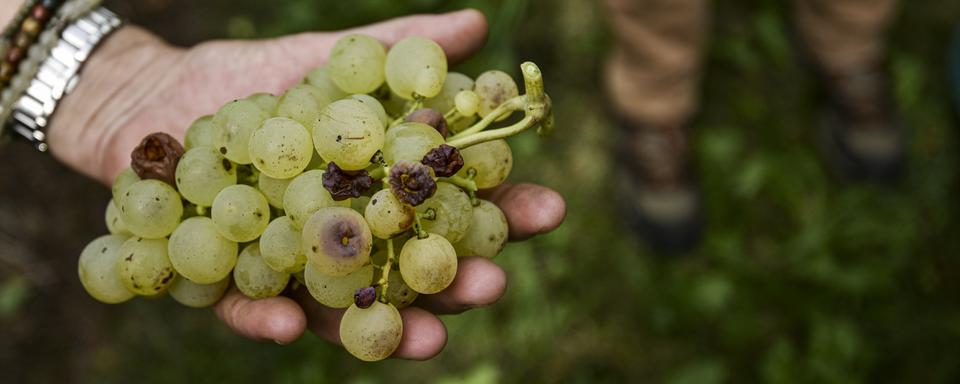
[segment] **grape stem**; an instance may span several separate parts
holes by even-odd
[[[414,99],[408,101],[404,112],[398,117],[390,123],[389,127],[392,127],[404,122],[407,116],[419,109],[423,106],[424,97],[416,94],[414,94]]]
[[[414,216],[414,224],[413,228],[414,232],[419,239],[423,239],[428,237],[428,233],[424,230],[422,226],[421,219],[422,214],[417,212]]]
[[[377,285],[381,287],[381,292],[380,297],[381,302],[387,303],[388,277],[395,259],[395,252],[393,239],[387,239],[387,258],[381,272],[381,277],[377,284]]]
[[[461,177],[456,175],[447,177],[441,178],[440,177],[440,181],[444,181],[455,185],[467,191],[474,192],[478,190],[478,188],[475,181],[470,178]]]
[[[542,74],[537,66],[531,62],[526,62],[521,65],[526,93],[508,100],[485,116],[478,122],[472,126],[449,138],[446,144],[462,149],[488,141],[506,138],[520,133],[534,126],[540,126],[538,133],[545,134],[552,130],[553,123],[550,98],[544,91]],[[525,115],[523,119],[509,126],[482,132],[497,120],[514,112],[522,110]]]

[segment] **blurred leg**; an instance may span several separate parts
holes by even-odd
[[[653,125],[677,125],[685,123],[696,109],[697,103],[701,53],[708,20],[708,0],[607,0],[610,20],[616,40],[607,72],[607,86],[615,107],[623,117]]]
[[[626,171],[622,186],[624,211],[655,248],[664,251],[683,251],[698,243],[702,226],[699,199],[689,175],[687,123],[698,107],[701,53],[708,22],[708,0],[607,0],[609,15],[616,40],[607,69],[607,89],[623,129],[623,135],[618,142],[621,163]]]
[[[890,81],[885,64],[885,32],[896,10],[897,0],[795,0],[797,30],[830,95],[830,105],[824,120],[825,142],[828,154],[837,166],[849,176],[874,180],[889,181],[899,177],[903,163],[904,141],[903,133],[897,120]]]

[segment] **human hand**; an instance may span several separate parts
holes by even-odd
[[[482,46],[486,35],[486,21],[478,11],[469,10],[441,15],[410,16],[348,31],[325,33],[305,33],[271,40],[255,41],[215,41],[184,49],[172,47],[139,28],[125,27],[109,38],[91,58],[75,91],[63,101],[49,128],[50,151],[66,164],[108,185],[129,162],[130,150],[147,134],[161,130],[181,139],[190,123],[199,116],[213,113],[227,101],[263,91],[279,94],[286,88],[298,82],[307,71],[325,62],[330,48],[342,34],[357,32],[374,36],[388,45],[410,35],[426,37],[439,42],[452,62],[463,59]],[[456,313],[495,302],[505,292],[506,278],[504,271],[485,258],[461,258],[456,280],[446,291],[433,295],[422,295],[413,306],[400,311],[404,322],[404,336],[395,356],[413,359],[427,359],[439,353],[446,341],[446,330],[435,314]],[[307,327],[329,341],[339,343],[339,320],[344,311],[321,306],[303,288],[291,296],[252,300],[232,288],[214,308],[218,316],[237,333],[258,340],[272,340],[284,344],[296,340]],[[503,210],[508,220],[511,240],[518,240],[549,231],[559,225],[565,214],[565,203],[558,193],[540,186],[522,184],[501,186],[486,196]]]

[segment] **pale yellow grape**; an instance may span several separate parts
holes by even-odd
[[[408,37],[398,42],[392,46],[387,55],[385,66],[386,81],[392,90],[405,99],[413,99],[417,97],[431,98],[439,94],[443,87],[447,73],[447,61],[443,49],[433,41],[419,37]]]
[[[333,82],[329,74],[328,68],[325,66],[320,66],[310,71],[304,79],[304,82],[318,88],[325,96],[327,100],[332,101],[338,100],[348,96],[348,94],[339,89]]]
[[[419,294],[407,285],[399,271],[391,271],[388,277],[388,287],[386,296],[389,303],[394,305],[396,308],[401,309],[405,308],[412,304]]]
[[[375,301],[373,305],[365,309],[352,305],[347,310],[341,320],[339,334],[345,349],[357,358],[366,361],[378,361],[389,357],[399,346],[403,332],[403,326],[402,319],[397,308],[392,305]]]
[[[432,209],[436,217],[432,219],[422,218],[421,222],[423,229],[429,232],[440,234],[451,242],[458,242],[468,230],[473,209],[469,195],[460,188],[445,182],[438,182],[435,194],[416,207],[417,213],[425,214]]]
[[[456,253],[453,247],[447,239],[435,233],[431,233],[425,238],[411,238],[402,248],[399,259],[400,269],[403,279],[411,289],[422,294],[433,294],[441,291],[449,286],[456,276],[458,262]]]
[[[230,277],[229,275],[219,281],[209,284],[197,284],[187,279],[181,278],[176,279],[168,289],[168,292],[173,299],[183,305],[195,308],[202,308],[211,306],[217,303],[224,295],[230,283]]]
[[[370,196],[362,196],[362,195],[358,197],[350,199],[351,203],[350,208],[362,214],[366,208],[366,207],[370,200]]]
[[[168,242],[166,238],[154,239],[147,239],[139,237],[131,237],[122,244],[118,251],[117,268],[120,279],[125,288],[136,294],[146,296],[153,296],[164,292],[167,287],[173,282],[177,275],[168,257]]]
[[[254,188],[246,185],[234,185],[224,189],[218,194],[213,203],[211,216],[220,234],[231,241],[240,242],[246,242],[251,241],[259,237],[269,223],[270,215],[270,209],[265,197]]]
[[[315,212],[303,227],[302,238],[305,253],[308,261],[321,272],[331,276],[344,276],[357,270],[370,262],[370,255],[373,241],[371,232],[362,216],[348,207],[326,207]]]
[[[317,151],[325,160],[334,162],[341,168],[345,170],[361,170],[368,166],[373,155],[384,146],[384,124],[380,117],[372,109],[356,99],[342,99],[329,104],[322,110],[313,130],[313,140]]]
[[[283,179],[277,179],[261,174],[258,178],[258,188],[263,195],[267,198],[269,204],[274,207],[283,209],[283,202],[284,194],[289,184],[292,182],[293,178]]]
[[[261,92],[250,95],[246,99],[253,102],[265,112],[269,115],[273,115],[276,110],[277,106],[279,102],[279,98],[272,94],[264,92]]]
[[[140,180],[140,177],[131,168],[127,167],[118,174],[112,186],[112,196],[119,208],[119,203],[122,199],[123,194],[127,187]]]
[[[384,65],[386,58],[386,51],[382,43],[369,36],[357,34],[351,34],[338,39],[331,51],[327,67],[332,81],[342,90],[347,93],[370,93],[379,88],[384,81]]]
[[[308,84],[300,84],[287,89],[280,98],[277,107],[276,116],[290,118],[298,122],[310,131],[315,123],[323,107],[330,103],[332,100],[316,87]]]
[[[188,150],[199,147],[216,147],[218,140],[218,133],[212,124],[213,115],[206,115],[195,120],[188,128],[186,132],[183,145],[185,150]]]
[[[290,218],[286,216],[282,216],[273,220],[267,227],[260,239],[260,250],[266,264],[273,269],[280,272],[293,273],[303,270],[306,262],[306,257],[303,251],[301,233]]]
[[[474,81],[470,77],[458,72],[449,72],[443,85],[441,92],[437,95],[424,101],[424,107],[433,109],[439,113],[444,114],[455,107],[455,96],[462,91],[474,89]]]
[[[105,213],[105,220],[108,230],[111,234],[120,235],[131,236],[132,234],[124,223],[120,214],[120,209],[112,198],[108,203]]]
[[[303,173],[292,180],[287,187],[283,197],[283,207],[287,216],[295,223],[296,227],[301,228],[314,213],[321,208],[335,206],[341,206],[346,207],[350,204],[349,200],[335,201],[330,194],[323,186],[322,176],[325,171],[315,170],[311,170]]]
[[[328,307],[335,308],[346,308],[354,303],[354,295],[357,289],[370,286],[372,282],[374,274],[374,267],[371,265],[367,265],[345,276],[339,277],[333,277],[321,272],[309,262],[304,270],[304,275],[305,283],[311,295],[320,303]]]
[[[148,179],[135,182],[125,189],[120,202],[121,218],[131,233],[137,236],[147,238],[160,238],[169,235],[179,223],[183,212],[183,208],[180,196],[174,188],[159,180]]]
[[[239,164],[250,164],[251,160],[248,151],[249,136],[270,116],[251,100],[236,100],[221,107],[214,115],[212,123],[218,133],[218,138],[216,144],[218,151],[228,159]]]
[[[259,129],[254,132],[249,142],[249,152],[254,166],[264,174],[277,179],[291,178],[301,173],[308,165],[313,155],[313,146],[311,135],[303,125],[292,119],[281,117],[277,117],[266,120]]]
[[[123,235],[106,235],[97,238],[88,244],[81,253],[78,264],[78,272],[79,278],[85,290],[94,298],[99,301],[110,304],[121,303],[132,298],[136,295],[127,289],[121,281],[117,270],[118,260],[120,255],[119,250],[128,237]]]
[[[247,246],[240,254],[233,272],[233,279],[238,289],[246,296],[255,299],[277,296],[282,292],[287,285],[290,277],[290,273],[277,272],[266,265],[262,258],[259,248],[259,243],[255,242]]]
[[[210,207],[218,193],[223,189],[237,182],[236,166],[212,147],[198,147],[187,151],[181,158],[177,164],[175,180],[179,191],[184,198],[196,205]]]
[[[457,94],[455,98],[455,106],[458,112],[463,116],[472,116],[478,113],[480,102],[480,98],[473,90],[466,90]]]
[[[457,176],[466,177],[470,169],[476,169],[476,175],[474,179],[478,188],[483,189],[492,188],[499,185],[506,180],[512,170],[513,160],[511,148],[507,142],[502,140],[494,140],[471,146],[460,151],[464,161],[464,166],[458,171]]]
[[[365,94],[354,94],[349,97],[360,102],[373,111],[381,119],[384,128],[391,122],[391,120],[380,101],[373,97],[369,95]]]
[[[480,98],[480,103],[478,112],[481,117],[484,117],[505,102],[519,95],[519,91],[517,85],[511,76],[503,71],[495,70],[490,70],[477,77],[475,84],[474,90]],[[509,114],[506,114],[496,120],[497,121],[505,119]]]
[[[229,275],[237,260],[238,244],[222,236],[217,229],[212,219],[204,216],[196,216],[183,221],[171,235],[168,244],[168,254],[171,262],[178,274],[198,284],[210,284],[221,280]]]
[[[394,164],[399,161],[404,160],[416,162],[420,162],[426,153],[446,142],[443,137],[437,130],[430,126],[422,123],[414,122],[406,122],[390,128],[387,132],[383,150],[384,158],[388,164]]]
[[[505,216],[495,204],[485,200],[480,200],[480,204],[474,207],[470,220],[469,230],[459,241],[453,244],[457,254],[461,256],[478,256],[488,258],[493,258],[500,252],[507,243],[509,230]]]
[[[402,202],[388,189],[382,189],[373,195],[370,200],[364,211],[364,217],[368,224],[373,236],[384,239],[388,239],[400,234],[410,228],[413,224],[416,212],[413,207]]]

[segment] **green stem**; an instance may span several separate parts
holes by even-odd
[[[515,124],[505,127],[483,132],[479,132],[465,136],[452,138],[452,140],[448,140],[447,144],[462,150],[468,147],[485,142],[509,137],[517,134],[527,129],[536,125],[537,119],[531,115],[527,115]]]
[[[384,178],[388,173],[386,168],[381,166],[377,166],[377,167],[368,172],[369,175],[372,179],[377,180]]]
[[[380,300],[386,304],[386,297],[388,289],[388,280],[395,258],[395,253],[393,239],[387,239],[387,259],[382,269],[381,277],[378,284],[381,288]]]
[[[511,113],[522,108],[526,103],[526,95],[522,95],[513,98],[505,102],[492,111],[472,126],[449,138],[448,141],[453,141],[481,131],[488,127],[503,115]]]
[[[469,178],[466,178],[455,175],[452,176],[440,178],[440,181],[444,181],[455,185],[465,190],[474,192],[478,190],[478,188],[475,181]]]
[[[418,109],[422,108],[424,99],[423,97],[418,95],[414,95],[414,99],[409,101],[408,102],[404,112],[392,122],[390,123],[389,127],[392,127],[398,125],[404,121],[407,116]]]
[[[422,226],[421,219],[422,214],[418,213],[414,215],[414,231],[418,239],[423,239],[428,237],[428,233],[424,230]]]

